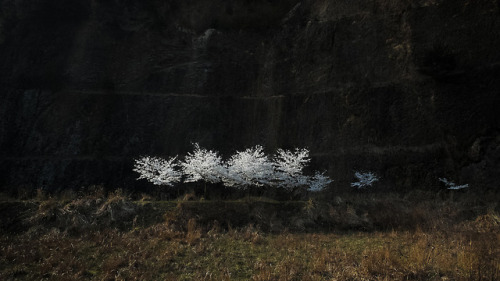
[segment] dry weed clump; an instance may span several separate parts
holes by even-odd
[[[195,219],[193,218],[188,221],[186,236],[186,242],[190,245],[192,245],[199,241],[202,235],[202,233],[200,229],[198,227]]]
[[[130,201],[128,197],[119,190],[106,197],[100,197],[101,193],[97,191],[85,196],[81,196],[70,201],[58,200],[54,197],[49,197],[45,200],[39,202],[37,211],[31,214],[25,221],[27,224],[32,226],[30,231],[36,234],[40,232],[47,232],[54,228],[60,231],[67,232],[73,235],[79,235],[89,231],[102,230],[108,228],[118,228],[123,230],[133,228],[137,222],[137,216],[144,207]]]
[[[261,244],[265,241],[261,234],[257,228],[255,228],[253,224],[251,224],[243,229],[241,232],[242,232],[242,237],[244,241],[248,241],[252,243],[253,244]]]

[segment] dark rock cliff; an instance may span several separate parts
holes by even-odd
[[[383,176],[384,186],[401,189],[435,186],[438,177],[445,177],[479,187],[497,187],[500,163],[500,1],[494,0],[338,0],[229,1],[225,0],[72,0],[0,0],[0,186],[26,185],[58,188],[103,183],[109,186],[128,187],[135,185],[132,159],[140,155],[173,155],[185,153],[196,142],[227,154],[250,145],[261,144],[271,151],[276,148],[308,147],[312,152],[314,168],[326,169],[335,180],[333,188],[348,189],[354,170],[372,170]]]

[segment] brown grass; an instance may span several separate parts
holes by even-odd
[[[335,234],[288,234],[272,235],[255,233],[253,229],[220,233],[215,237],[196,229],[192,222],[187,233],[176,232],[163,225],[157,225],[140,231],[124,233],[109,231],[95,233],[76,238],[56,232],[48,233],[36,240],[26,240],[19,237],[5,237],[1,239],[0,276],[1,280],[18,279],[30,280],[48,278],[52,280],[73,280],[86,279],[111,280],[118,279],[127,280],[188,279],[199,280],[406,280],[496,280],[500,279],[499,234],[477,234],[472,238],[465,234],[457,234],[453,236],[444,236],[439,233],[408,232]]]
[[[378,197],[362,195],[345,195],[334,202],[280,202],[268,200],[209,202],[211,201],[166,202],[146,201],[132,202],[127,195],[117,192],[107,197],[87,196],[65,201],[48,196],[43,200],[29,203],[15,202],[2,202],[2,209],[25,207],[9,214],[24,213],[22,218],[27,230],[19,232],[4,232],[0,238],[0,280],[500,280],[500,224],[495,197],[481,198],[468,196],[448,196],[425,194],[411,200],[405,197],[384,194]],[[282,226],[275,231],[269,227],[269,223]],[[295,228],[292,224],[299,220],[301,228]]]

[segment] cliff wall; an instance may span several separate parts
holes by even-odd
[[[59,188],[102,183],[109,186],[128,187],[136,185],[132,159],[142,155],[174,156],[190,150],[192,141],[226,154],[251,145],[262,144],[271,152],[276,148],[308,147],[313,155],[313,168],[326,169],[335,180],[334,189],[348,189],[354,170],[370,170],[381,174],[386,188],[433,187],[439,176],[473,184],[478,187],[495,187],[499,184],[500,149],[500,1],[494,0],[337,0],[228,1],[224,0],[151,0],[139,1],[117,0],[0,0],[0,185]]]

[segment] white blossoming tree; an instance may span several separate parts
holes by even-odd
[[[139,179],[145,179],[156,185],[165,185],[170,186],[181,181],[184,175],[184,182],[193,182],[204,181],[206,194],[206,183],[217,183],[222,182],[225,186],[246,189],[250,187],[271,186],[280,187],[292,192],[298,188],[307,188],[314,192],[322,190],[333,181],[322,173],[317,172],[313,177],[303,175],[303,170],[310,161],[308,149],[297,149],[293,151],[278,149],[272,160],[264,153],[263,147],[259,145],[242,151],[238,151],[225,162],[222,159],[218,152],[202,148],[195,142],[193,151],[187,154],[183,161],[176,162],[176,156],[167,160],[156,157],[145,157],[135,160],[134,170],[140,174]],[[176,170],[180,165],[180,171]]]
[[[263,152],[263,147],[259,145],[242,151],[236,152],[226,163],[226,167],[225,174],[223,178],[223,183],[227,186],[245,189],[251,186],[255,186],[272,185],[275,178],[273,163],[269,159]]]
[[[147,156],[135,160],[135,163],[133,171],[138,172],[140,175],[138,179],[145,179],[152,183],[156,185],[160,185],[173,186],[173,184],[178,182],[181,180],[182,174],[181,172],[176,170],[176,156],[169,159],[164,159],[157,157],[151,157]]]
[[[183,182],[194,182],[202,180],[209,183],[217,183],[221,182],[222,178],[225,173],[223,165],[222,159],[216,151],[208,150],[200,147],[198,143],[194,143],[194,150],[192,153],[188,153],[184,160],[179,163],[181,167],[182,172],[186,177]]]
[[[351,186],[360,189],[366,188],[371,186],[377,181],[379,181],[379,178],[375,173],[371,172],[355,172],[355,177],[356,177],[358,181],[356,182],[351,183]]]
[[[225,169],[223,165],[222,159],[216,151],[208,150],[200,147],[198,143],[194,143],[194,150],[192,153],[188,153],[184,160],[179,163],[182,171],[185,177],[184,182],[191,182],[204,181],[204,192],[206,196],[206,183],[220,183],[225,174]]]
[[[439,178],[439,181],[443,182],[449,191],[450,190],[458,190],[466,188],[470,187],[469,186],[468,184],[461,185],[457,185],[453,182],[452,182],[445,178]]]
[[[311,177],[309,181],[309,186],[308,190],[312,192],[318,192],[322,190],[328,186],[331,182],[334,182],[329,177],[324,175],[324,173],[321,173],[317,171],[314,176]]]
[[[274,165],[276,182],[274,184],[280,187],[290,190],[296,189],[296,188],[308,185],[310,181],[308,177],[303,175],[303,170],[310,161],[309,154],[309,150],[304,148],[299,150],[298,148],[293,151],[278,149],[276,154],[274,158]]]

